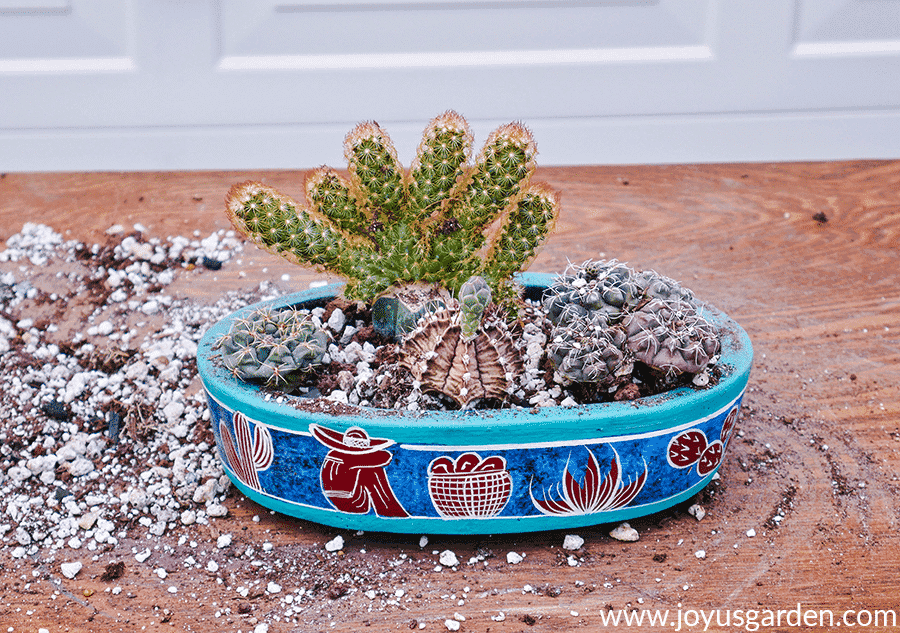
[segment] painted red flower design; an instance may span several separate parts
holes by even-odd
[[[499,515],[507,504],[512,492],[512,479],[506,468],[506,459],[496,455],[482,459],[478,453],[469,452],[459,456],[455,460],[445,456],[438,457],[429,464],[428,477],[428,491],[437,513],[446,518],[485,518]]]
[[[568,459],[563,470],[563,481],[543,491],[543,499],[536,499],[529,486],[529,493],[533,503],[545,515],[583,515],[615,510],[626,506],[639,494],[646,480],[648,468],[645,460],[643,472],[626,482],[622,480],[620,459],[616,451],[612,448],[614,456],[610,461],[609,469],[603,478],[600,473],[600,466],[594,454],[590,449],[586,449],[589,455],[589,460],[581,483],[570,473]],[[554,487],[556,494],[552,495]]]
[[[235,412],[233,418],[234,438],[224,421],[220,422],[219,429],[225,460],[228,466],[242,483],[257,491],[261,491],[258,473],[268,469],[274,460],[274,452],[271,434],[265,426],[255,423],[251,434],[248,417],[239,412]]]

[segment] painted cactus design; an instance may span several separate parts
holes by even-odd
[[[239,412],[235,412],[233,417],[234,429],[234,438],[223,420],[219,427],[222,446],[226,463],[242,483],[257,491],[261,491],[258,473],[267,469],[271,466],[274,459],[274,452],[271,434],[267,428],[259,424],[255,424],[251,435],[248,418]]]
[[[557,494],[555,499],[551,492],[553,487],[545,490],[542,499],[536,499],[529,487],[529,493],[536,508],[546,515],[585,515],[618,509],[626,506],[639,494],[647,478],[648,468],[645,460],[643,472],[627,483],[622,480],[620,459],[617,452],[613,449],[614,457],[610,462],[610,466],[606,476],[601,479],[599,463],[591,449],[586,449],[589,455],[589,461],[584,474],[583,483],[579,483],[569,470],[569,459],[564,467],[563,481],[555,485]]]
[[[690,429],[679,434],[672,438],[668,446],[667,457],[669,464],[675,468],[681,469],[686,468],[696,463],[701,457],[708,445],[708,441],[706,435],[698,429]]]
[[[727,415],[722,428],[720,438],[724,446],[727,446],[732,436],[737,423],[739,412],[739,407],[735,406]]]
[[[720,464],[723,458],[726,447],[733,433],[737,420],[739,407],[735,406],[729,412],[724,420],[719,439],[709,442],[705,434],[700,429],[689,429],[674,436],[668,445],[666,454],[669,465],[677,469],[683,469],[696,465],[697,474],[701,477],[705,477],[713,472]]]
[[[499,515],[507,504],[512,491],[512,479],[506,468],[506,459],[496,455],[482,459],[479,454],[470,452],[462,455],[454,460],[446,456],[438,457],[429,464],[428,490],[434,507],[443,518],[485,518]]]

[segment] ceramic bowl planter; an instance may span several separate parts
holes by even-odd
[[[699,390],[684,388],[633,401],[567,407],[441,412],[411,412],[343,406],[328,414],[309,406],[311,400],[273,394],[238,380],[214,361],[213,344],[229,330],[231,320],[256,306],[251,306],[214,325],[202,339],[198,352],[199,371],[208,394],[212,425],[221,459],[231,480],[248,497],[267,508],[312,521],[344,529],[426,534],[492,534],[561,529],[621,521],[663,510],[691,497],[709,483],[719,467],[732,435],[751,368],[752,348],[746,333],[723,313],[706,312],[708,319],[722,328],[721,378],[715,386]],[[270,304],[274,307],[323,305],[339,290],[337,285],[286,296]],[[520,279],[530,296],[537,298],[552,279],[552,275],[524,274]]]

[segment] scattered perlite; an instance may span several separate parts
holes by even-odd
[[[225,548],[231,545],[232,541],[232,534],[221,534],[217,539],[217,548],[221,549]]]
[[[755,529],[752,528],[748,530],[747,529],[746,536],[749,538],[755,537],[756,536],[756,532]]]
[[[706,512],[704,508],[698,504],[692,504],[688,509],[688,513],[695,517],[697,521],[701,521],[706,515]]]
[[[460,622],[452,619],[448,619],[444,621],[444,623],[446,628],[450,631],[458,631],[461,625]]]
[[[697,559],[701,559],[701,560],[706,558],[706,551],[702,549],[699,550],[695,552],[695,556]]]
[[[444,550],[440,555],[439,560],[440,564],[446,567],[455,567],[459,565],[459,561],[455,553],[450,550]]]
[[[506,559],[508,564],[512,564],[513,565],[521,563],[524,559],[524,556],[516,552],[511,552],[507,553]]]
[[[565,536],[563,544],[563,548],[566,550],[577,550],[581,548],[584,544],[584,540],[581,536],[575,535],[570,534]]]
[[[80,562],[76,561],[75,562],[63,563],[60,567],[61,572],[66,578],[70,579],[74,579],[76,575],[80,572],[84,565]]]
[[[626,522],[624,522],[615,528],[609,533],[611,537],[619,541],[634,542],[639,540],[639,533]]]
[[[142,563],[146,561],[150,557],[151,553],[150,549],[146,549],[134,555],[137,562]]]
[[[334,538],[325,544],[325,550],[329,552],[333,552],[338,551],[343,549],[344,545],[344,540],[342,536],[339,535]]]
[[[419,543],[419,547],[422,548],[426,547],[429,541],[428,537],[424,535],[420,538]]]
[[[270,581],[267,586],[267,592],[271,594],[276,594],[281,592],[282,588],[279,584]]]

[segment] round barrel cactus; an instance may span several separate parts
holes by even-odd
[[[245,317],[235,321],[230,331],[218,341],[216,347],[222,350],[222,362],[237,377],[246,381],[260,381],[271,387],[282,388],[294,386],[302,378],[302,374],[322,362],[328,344],[328,335],[313,323],[309,316],[293,309],[273,310],[262,308],[252,312]]]

